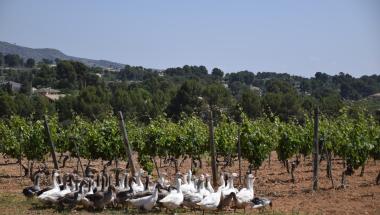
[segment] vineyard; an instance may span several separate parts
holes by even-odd
[[[216,153],[216,166],[220,172],[237,166],[240,156],[244,165],[236,168],[243,177],[246,172],[256,172],[257,176],[263,178],[268,176],[258,174],[267,161],[269,166],[279,163],[288,174],[289,184],[297,184],[297,167],[311,164],[310,158],[313,152],[314,124],[314,118],[306,115],[302,122],[294,120],[285,123],[275,116],[267,116],[254,120],[250,119],[242,114],[238,122],[222,114],[214,123],[212,127]],[[200,172],[204,169],[210,167],[210,125],[208,119],[192,116],[183,116],[180,121],[174,122],[163,116],[155,119],[144,125],[132,121],[126,122],[126,126],[129,142],[140,167],[150,174],[160,174],[160,168],[165,164],[169,165],[174,173],[187,171],[184,167],[187,162],[192,172]],[[358,170],[361,176],[365,173],[367,162],[380,159],[380,126],[371,116],[362,111],[353,114],[344,108],[337,117],[333,118],[320,115],[318,122],[318,138],[320,158],[319,163],[326,162],[326,174],[333,189],[344,189],[348,184],[348,177]],[[59,123],[57,117],[53,116],[47,121],[51,140],[54,144],[56,153],[60,163],[65,167],[65,162],[74,162],[73,167],[84,175],[86,167],[97,164],[99,160],[108,162],[101,165],[120,165],[129,159],[126,155],[125,147],[119,119],[113,115],[103,120],[89,121],[77,115],[71,123]],[[37,164],[43,164],[49,166],[51,148],[49,142],[43,120],[28,120],[19,116],[14,116],[7,120],[0,121],[0,151],[5,158],[17,160],[18,164],[22,167],[24,176],[30,176],[37,168]],[[333,174],[337,159],[341,160],[339,176],[334,179]],[[373,177],[372,182],[378,184],[380,179],[379,169],[377,177]],[[130,164],[126,162],[127,168]]]

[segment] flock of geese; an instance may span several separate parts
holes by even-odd
[[[246,179],[246,186],[240,190],[234,187],[234,180],[237,176],[237,173],[225,174],[220,174],[220,186],[216,188],[212,187],[210,180],[211,177],[207,174],[197,177],[193,176],[191,170],[184,174],[178,173],[175,176],[175,184],[173,187],[162,173],[155,183],[151,183],[151,176],[147,175],[143,177],[144,171],[140,169],[135,176],[131,178],[128,172],[123,173],[121,169],[117,169],[116,173],[113,176],[104,170],[95,177],[94,174],[90,174],[83,178],[74,173],[64,174],[61,181],[61,176],[59,170],[53,170],[52,175],[52,184],[41,190],[40,183],[41,176],[45,173],[37,172],[34,177],[34,185],[23,189],[23,194],[27,197],[35,197],[43,203],[50,206],[56,206],[71,209],[81,206],[88,210],[102,210],[107,207],[131,207],[146,211],[150,211],[156,209],[166,208],[166,210],[174,211],[178,208],[187,208],[193,210],[212,211],[221,210],[225,208],[233,209],[258,208],[262,208],[273,205],[270,199],[255,197],[254,188],[254,183],[255,179],[252,174],[247,174]]]

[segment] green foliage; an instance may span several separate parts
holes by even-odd
[[[15,113],[16,111],[16,105],[14,102],[14,101],[10,95],[4,94],[0,94],[0,118],[3,118],[8,117]]]
[[[11,67],[15,67],[22,66],[23,64],[23,60],[19,55],[15,54],[8,54],[4,56],[4,62],[7,66]]]
[[[243,91],[240,101],[239,101],[244,112],[245,113],[246,113],[249,118],[256,118],[260,116],[262,111],[262,107],[261,100],[259,93],[259,92],[251,90],[252,89],[247,89]]]
[[[28,58],[25,64],[26,67],[33,68],[35,65],[35,60],[31,58]]]
[[[232,157],[236,157],[237,155],[237,151],[238,131],[238,127],[237,123],[233,121],[228,119],[226,115],[222,115],[221,119],[218,124],[218,125],[215,129],[214,134],[215,138],[214,136],[217,152],[217,154],[221,156],[225,156],[232,155]]]
[[[282,161],[285,161],[289,159],[300,152],[301,145],[303,142],[303,137],[302,133],[303,129],[302,126],[298,125],[296,121],[292,121],[288,123],[282,123],[279,129],[279,135],[280,137],[278,145],[276,149],[277,155],[278,155],[278,159]]]
[[[197,81],[193,80],[189,80],[184,83],[180,88],[177,93],[171,101],[166,110],[167,115],[175,120],[179,120],[180,114],[183,113],[190,115],[192,113],[199,107],[202,105],[202,100],[199,99],[202,94],[202,86]]]
[[[21,144],[19,143],[20,135],[20,131],[13,130],[12,124],[13,125],[17,123],[14,121],[18,121],[22,122],[16,124],[22,124],[23,122],[21,118],[16,117],[12,117],[8,123],[4,121],[0,121],[0,137],[1,153],[4,154],[13,158],[20,158],[22,151]]]
[[[150,156],[144,155],[139,155],[138,160],[142,167],[142,168],[148,172],[148,174],[152,174],[154,167],[154,165]]]
[[[179,143],[184,149],[184,154],[194,157],[197,157],[206,151],[207,151],[208,141],[208,127],[201,119],[196,117],[194,116],[184,117],[179,123],[179,133],[178,131],[179,139],[178,137]]]
[[[24,142],[24,147],[23,153],[24,151],[24,156],[29,160],[42,160],[44,156],[48,153],[49,149],[48,143],[46,141],[46,136],[45,132],[44,123],[42,120],[38,120],[30,124],[29,130],[27,132],[28,137],[28,141]],[[52,134],[56,134],[56,129],[53,129]]]
[[[218,68],[214,68],[212,71],[211,75],[218,79],[219,79],[223,78],[224,74],[224,72],[222,70]]]
[[[103,118],[107,116],[111,112],[111,108],[109,104],[110,92],[102,86],[90,86],[80,91],[79,96],[78,94],[77,102],[74,107],[74,109],[77,113],[81,113],[85,116],[91,119]]]
[[[278,139],[278,134],[279,120],[276,118],[272,124],[268,118],[264,118],[260,120],[251,121],[245,116],[243,116],[241,131],[241,146],[242,156],[248,160],[252,164],[255,169],[259,168],[264,161],[268,156],[271,151],[275,149]]]

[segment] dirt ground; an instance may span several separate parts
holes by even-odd
[[[296,180],[294,184],[291,181],[291,176],[277,159],[273,152],[271,164],[267,160],[263,165],[256,173],[257,179],[254,186],[256,196],[270,198],[273,202],[273,207],[265,210],[266,211],[248,210],[245,213],[262,214],[380,214],[380,185],[375,185],[375,179],[380,169],[380,162],[376,163],[372,160],[368,161],[365,169],[364,176],[360,178],[360,169],[356,170],[353,176],[347,176],[347,189],[336,189],[332,188],[331,182],[326,176],[326,162],[322,160],[319,178],[319,191],[315,192],[311,192],[312,180],[312,167],[310,157],[305,160],[301,159],[301,164],[295,169],[295,176]],[[20,177],[20,166],[12,159],[6,159],[0,155],[0,214],[45,214],[58,213],[55,209],[42,207],[36,200],[26,200],[22,194],[23,188],[33,183],[27,177]],[[343,171],[342,162],[339,158],[333,161],[333,173],[335,186],[340,185],[341,172]],[[76,168],[76,159],[72,158],[67,163],[62,172],[69,172]],[[203,163],[203,168],[196,169],[196,174],[207,173],[212,173],[206,158]],[[174,175],[174,167],[164,166],[160,168],[160,172],[165,172],[169,175]],[[122,214],[127,212],[125,211],[110,209],[102,212],[102,214]],[[191,162],[187,159],[179,169],[183,172],[188,171]],[[233,167],[228,167],[223,171],[230,172],[238,172],[238,162],[234,162]],[[248,170],[248,162],[242,162],[243,174]],[[88,212],[80,210],[70,212],[77,214],[88,214]],[[92,162],[99,170],[101,165],[101,161]],[[201,214],[201,212],[178,211],[181,213],[196,213]],[[120,162],[119,166],[125,166],[125,162]],[[52,167],[52,163],[49,159],[48,165]],[[153,176],[156,176],[156,171],[153,171]],[[129,211],[129,213],[134,213],[137,211]],[[238,213],[244,213],[241,209]],[[221,213],[233,213],[225,211]]]

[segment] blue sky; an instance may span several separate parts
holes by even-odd
[[[69,0],[63,1],[33,0],[0,0],[0,40],[36,48],[56,48],[69,55],[97,59],[105,59],[128,64],[161,69],[187,65],[205,65],[209,70],[216,66],[227,72],[246,70],[256,72],[260,71],[281,72],[305,76],[312,76],[318,71],[333,74],[344,72],[357,76],[373,74],[380,74],[380,1],[374,0],[260,0],[196,0],[188,1],[172,0],[148,1],[144,0],[126,1],[81,1]]]

